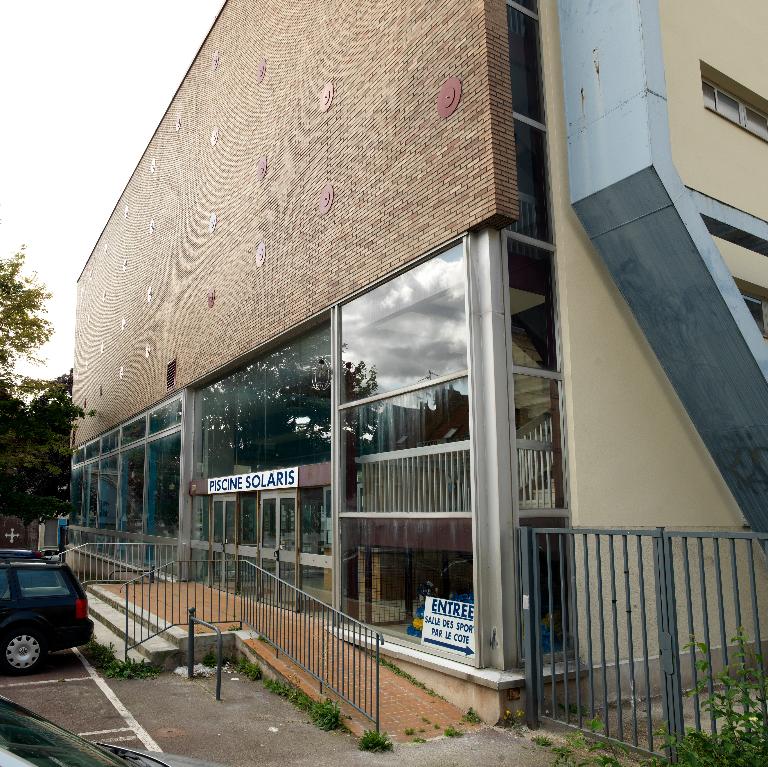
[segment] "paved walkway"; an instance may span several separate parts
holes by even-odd
[[[269,593],[263,601],[243,600],[228,592],[192,583],[161,584],[131,587],[128,596],[130,609],[144,612],[144,617],[159,623],[186,623],[188,607],[195,607],[199,618],[227,626],[245,619],[247,626],[280,646],[315,674],[309,673],[266,642],[255,640],[248,643],[261,662],[314,698],[332,697],[339,700],[349,728],[356,736],[371,728],[376,711],[375,689],[376,663],[370,648],[373,631],[353,622],[340,622],[337,614],[322,609],[312,612],[305,606],[297,613],[295,604],[287,606]],[[467,732],[478,727],[463,721],[464,711],[436,695],[430,693],[384,665],[379,665],[379,705],[380,729],[389,733],[394,740],[404,742],[417,738],[430,739],[442,734],[449,727]],[[123,601],[125,597],[124,586],[112,585],[104,587]],[[325,686],[321,693],[317,675],[343,695],[337,696]],[[358,707],[342,702],[344,698]]]

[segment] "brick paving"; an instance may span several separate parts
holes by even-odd
[[[322,677],[371,716],[375,716],[375,661],[367,647],[374,632],[352,623],[342,625],[330,610],[296,612],[281,605],[247,601],[244,606],[240,599],[228,592],[210,588],[200,583],[178,583],[159,586],[146,584],[142,587],[130,587],[129,608],[149,612],[158,622],[185,623],[188,607],[195,607],[198,617],[211,622],[236,624],[244,617],[248,627],[279,644],[306,667]],[[379,666],[380,728],[397,741],[404,742],[419,738],[429,739],[442,735],[448,726],[467,731],[478,728],[462,721],[464,712],[451,703],[424,689],[384,665]],[[262,663],[316,700],[331,696],[339,701],[348,728],[356,735],[372,727],[372,722],[356,709],[343,701],[325,686],[321,694],[318,680],[268,643],[254,638],[246,643]],[[122,601],[125,597],[124,587],[119,585],[104,586]],[[205,634],[206,628],[198,626],[197,631]]]

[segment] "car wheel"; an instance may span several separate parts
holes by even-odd
[[[11,630],[5,633],[0,644],[0,667],[5,673],[16,674],[32,673],[41,667],[46,651],[46,643],[41,633],[36,629],[20,628]]]

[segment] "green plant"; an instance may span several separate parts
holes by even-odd
[[[396,675],[404,679],[425,692],[429,695],[445,701],[445,698],[405,671],[395,664],[384,657],[380,657],[380,664],[391,671]]]
[[[444,731],[444,735],[447,737],[461,737],[464,733],[460,730],[449,725]]]
[[[432,726],[434,726],[434,729],[439,730],[441,729],[441,725],[438,723],[436,723]]]
[[[407,736],[413,736],[415,733],[415,729],[413,728],[406,728],[403,733]]]
[[[202,657],[201,664],[209,668],[215,668],[217,665],[217,658],[215,653],[211,650]]]
[[[548,747],[552,746],[552,740],[547,737],[543,736],[535,736],[532,738],[532,742],[542,747]]]
[[[241,657],[238,660],[235,666],[236,671],[252,681],[256,681],[262,678],[263,674],[261,666],[258,663],[252,662],[245,658]]]
[[[413,738],[412,742],[417,743],[425,743],[427,742],[426,739],[425,739],[421,737],[416,737],[414,738]]]
[[[83,648],[85,654],[95,668],[102,669],[109,664],[116,660],[113,642],[106,646],[100,643],[96,640],[92,638]]]
[[[467,711],[463,716],[461,720],[469,724],[479,724],[483,721],[477,712],[471,707]]]
[[[233,624],[228,627],[227,631],[238,631],[242,628],[237,624]]]
[[[736,646],[730,666],[714,676],[715,690],[707,695],[710,679],[710,667],[707,660],[708,646],[694,641],[685,648],[694,648],[702,657],[695,662],[702,677],[694,689],[687,692],[688,696],[699,695],[702,707],[718,722],[717,734],[690,729],[682,736],[666,736],[666,745],[674,750],[679,764],[689,767],[718,767],[723,764],[732,767],[756,767],[768,764],[768,728],[762,714],[768,702],[768,676],[764,670],[762,657],[748,649],[749,641],[742,627],[731,640]],[[666,764],[656,759],[655,764]]]
[[[374,730],[365,730],[358,742],[358,750],[378,753],[379,752],[391,751],[393,746],[392,742],[387,733],[381,733]]]
[[[581,731],[568,736],[564,745],[553,747],[552,751],[555,755],[552,767],[622,767],[622,763],[618,756],[627,754],[627,749],[619,744],[609,743],[599,740],[588,740]],[[599,718],[595,718],[585,723],[592,734],[598,735],[602,733],[604,727]]]
[[[324,730],[332,730],[342,727],[340,708],[336,703],[328,699],[321,702],[315,701],[299,689],[278,680],[264,679],[264,686],[274,693],[285,698],[300,710],[307,712],[315,725]]]
[[[144,660],[138,662],[129,657],[125,661],[118,660],[114,660],[103,667],[104,675],[109,678],[128,679],[144,679],[155,678],[160,674],[161,670]]]
[[[427,724],[431,724],[431,721],[426,717],[422,716],[421,719],[421,721]]]
[[[319,702],[314,702],[310,710],[310,716],[314,724],[321,729],[327,731],[338,729],[341,725],[341,719],[340,710],[338,704],[329,699]]]

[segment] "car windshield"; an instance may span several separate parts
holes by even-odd
[[[2,748],[37,767],[127,767],[128,762],[49,722],[25,711],[0,702],[0,763],[2,763]]]

